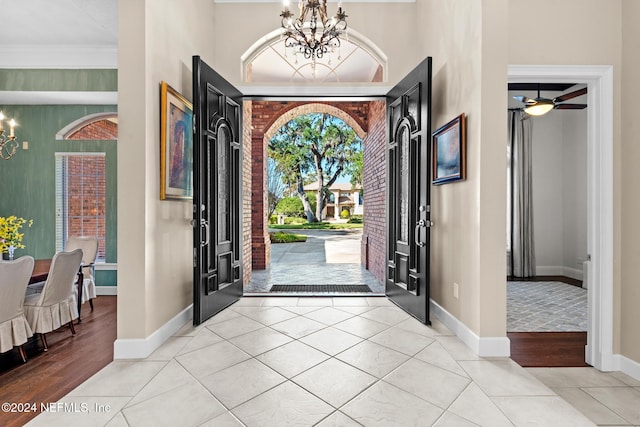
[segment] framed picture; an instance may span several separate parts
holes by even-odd
[[[191,199],[193,195],[193,155],[192,151],[193,141],[192,123],[193,117],[192,104],[165,82],[161,82],[161,141],[160,164],[160,199]]]
[[[433,148],[432,152],[433,160],[433,173],[432,184],[441,184],[453,181],[465,179],[466,159],[466,134],[465,115],[463,113],[448,123],[436,130],[433,134]]]

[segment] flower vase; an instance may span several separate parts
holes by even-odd
[[[10,245],[9,247],[8,245],[8,258],[10,261],[14,260],[14,252],[16,248],[14,246]]]

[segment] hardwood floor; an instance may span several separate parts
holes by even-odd
[[[57,331],[47,334],[48,351],[44,353],[40,338],[32,339],[25,345],[28,361],[23,364],[17,349],[0,355],[0,402],[19,403],[36,403],[37,412],[8,413],[0,413],[0,425],[5,426],[22,426],[40,413],[40,404],[57,401],[112,361],[113,357],[113,344],[116,338],[116,308],[117,296],[100,296],[94,300],[95,311],[91,312],[87,303],[83,306],[81,323],[75,325],[76,337],[72,336],[69,327],[62,327]]]
[[[507,335],[511,342],[511,358],[523,367],[581,367],[590,366],[585,363],[585,346],[587,343],[587,332],[509,332]]]

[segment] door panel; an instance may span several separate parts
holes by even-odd
[[[199,324],[234,302],[242,295],[242,257],[241,172],[241,133],[242,113],[240,92],[196,56],[193,60],[194,130],[194,196],[193,200],[194,248],[194,324]]]
[[[424,323],[429,324],[429,252],[430,202],[430,143],[431,127],[430,123],[431,85],[431,58],[427,58],[387,94],[387,106],[388,134],[387,157],[388,194],[387,199],[388,219],[386,293],[389,298],[406,311]]]

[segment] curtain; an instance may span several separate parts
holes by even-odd
[[[520,277],[534,277],[536,267],[535,258],[532,183],[532,121],[521,111],[509,111],[509,131],[510,163],[509,168],[510,194],[508,198],[510,202],[510,251],[507,268],[509,276]]]

